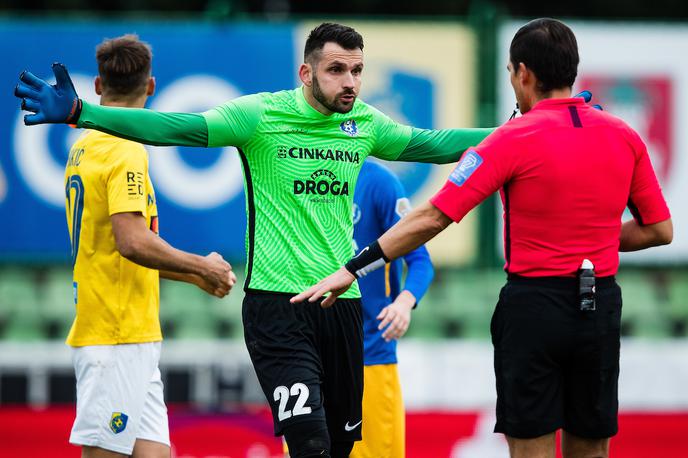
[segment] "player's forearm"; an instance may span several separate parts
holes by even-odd
[[[198,286],[200,278],[198,275],[189,273],[182,273],[165,270],[159,270],[160,278],[193,284]]]
[[[414,296],[418,303],[426,292],[430,285],[434,276],[434,269],[428,252],[425,246],[421,246],[404,256],[404,260],[407,265],[407,272],[404,289]]]
[[[432,130],[414,128],[409,143],[396,160],[400,161],[433,163],[440,164],[457,162],[466,149],[477,145],[496,129],[490,128],[452,129]]]
[[[172,273],[183,274],[194,274],[202,276],[205,272],[204,267],[204,258],[200,256],[182,251],[173,247],[151,231],[134,235],[127,240],[122,242],[118,240],[118,249],[121,255],[133,262],[144,267]]]
[[[413,210],[378,239],[381,248],[387,258],[391,260],[407,254],[429,241],[447,227],[452,221],[438,209],[428,202],[426,202]]]
[[[77,123],[77,127],[99,130],[123,138],[146,144],[160,146],[187,146],[206,147],[208,143],[208,128],[204,117],[200,114],[184,113],[161,113],[146,109],[110,107],[91,104],[83,102],[82,111]]]
[[[631,220],[622,224],[620,236],[619,251],[623,252],[636,251],[656,246],[670,244],[673,238],[673,227],[671,219],[669,219],[658,223],[642,226],[638,224],[636,220]]]

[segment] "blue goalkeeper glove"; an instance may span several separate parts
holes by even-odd
[[[82,103],[77,94],[65,66],[60,63],[53,63],[52,69],[56,79],[56,85],[51,85],[27,71],[22,72],[19,78],[19,82],[15,88],[14,95],[22,99],[21,109],[35,114],[24,115],[24,125],[33,125],[45,123],[59,123],[76,124],[82,110]]]
[[[592,94],[591,92],[587,90],[583,90],[574,96],[575,97],[579,97],[583,98],[586,103],[590,103],[592,99]],[[602,105],[598,104],[593,104],[592,107],[601,111],[603,111]]]

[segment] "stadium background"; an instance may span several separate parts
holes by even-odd
[[[239,95],[294,87],[305,35],[322,19],[336,19],[354,26],[364,34],[366,63],[362,98],[399,120],[421,127],[492,126],[507,120],[514,103],[505,69],[508,42],[524,19],[546,15],[565,17],[578,36],[582,59],[576,89],[589,88],[606,109],[629,121],[647,141],[675,221],[675,241],[670,247],[623,256],[619,280],[624,290],[620,434],[612,441],[612,457],[688,457],[688,261],[688,206],[683,198],[688,192],[688,138],[684,107],[688,101],[688,25],[688,7],[663,0],[651,4],[610,2],[549,5],[521,2],[395,2],[354,0],[329,6],[285,0],[99,3],[77,0],[34,3],[20,11],[10,2],[0,2],[5,14],[0,23],[0,138],[0,457],[78,456],[78,450],[66,444],[74,411],[74,383],[69,351],[63,343],[73,312],[67,235],[64,212],[63,169],[69,147],[79,132],[64,126],[24,127],[12,88],[24,68],[49,78],[51,62],[58,60],[69,66],[80,96],[96,102],[91,82],[95,74],[94,48],[103,38],[134,32],[153,45],[158,90],[148,105],[157,110],[200,111]],[[399,346],[400,369],[408,414],[408,457],[505,458],[509,455],[502,438],[491,433],[495,396],[488,322],[502,280],[500,208],[493,198],[429,246],[437,268],[436,280],[414,315],[411,328]],[[240,313],[242,294],[239,288],[224,300],[211,299],[191,286],[161,282],[161,316],[166,337],[162,360],[175,457],[278,457],[281,447],[271,434],[271,423],[243,346]],[[207,151],[184,148],[151,148],[151,173],[158,194],[162,235],[175,245],[201,253],[218,250],[243,273],[245,216],[240,163],[232,148]],[[443,183],[448,167],[393,163],[416,203],[424,200]]]

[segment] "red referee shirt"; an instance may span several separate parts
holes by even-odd
[[[586,105],[582,98],[544,99],[522,117],[514,119],[498,129],[477,146],[466,152],[442,189],[431,199],[431,203],[456,222],[460,221],[468,212],[496,190],[500,190],[504,213],[505,271],[524,276],[573,276],[585,258],[592,260],[598,276],[614,275],[618,268],[618,252],[622,213],[627,205],[639,224],[654,224],[668,219],[670,215],[644,144],[636,132],[618,118]]]

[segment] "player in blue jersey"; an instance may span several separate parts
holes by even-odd
[[[427,251],[423,245],[403,257],[409,270],[402,289],[402,263],[399,259],[359,280],[362,295],[364,338],[364,384],[362,431],[363,441],[355,443],[351,458],[396,458],[405,456],[405,415],[397,368],[396,340],[406,334],[411,318],[411,311],[425,293],[434,275],[434,270]],[[367,160],[363,164],[354,193],[354,247],[356,252],[373,242],[410,211],[410,203],[398,178],[390,171],[378,163]]]

